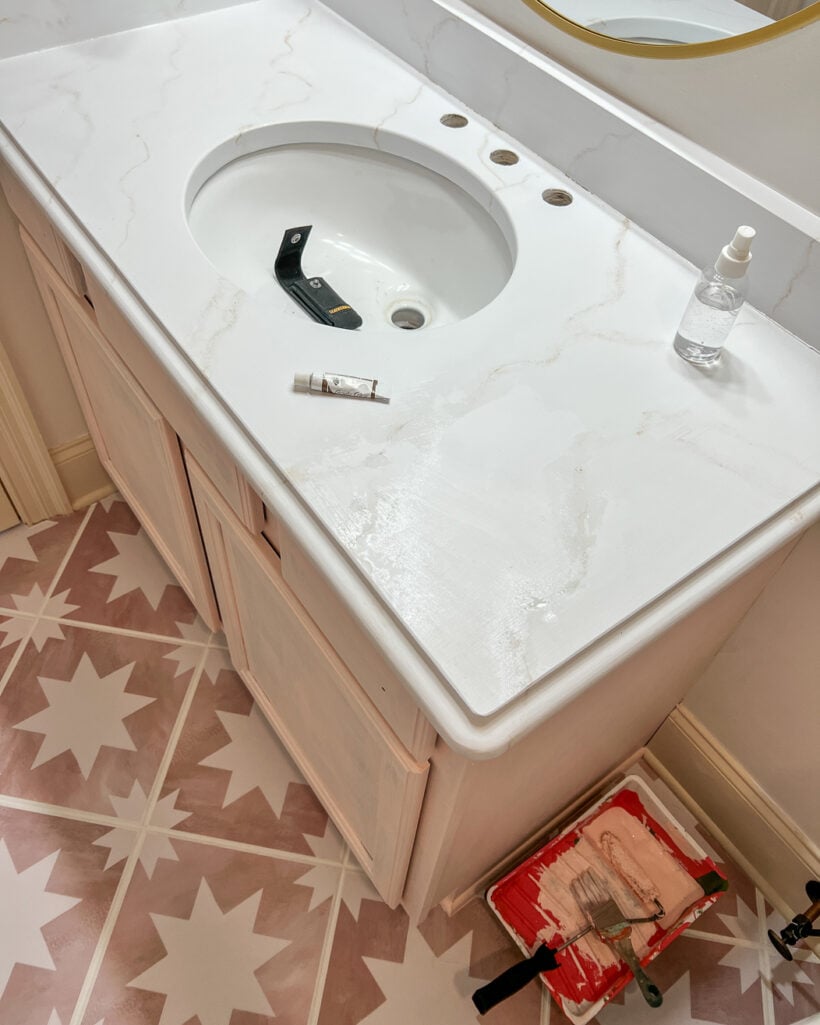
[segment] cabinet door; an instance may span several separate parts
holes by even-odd
[[[262,710],[387,903],[394,907],[401,897],[430,765],[413,760],[283,580],[279,556],[263,537],[246,532],[193,459],[186,453],[189,475],[203,531],[232,660]]]
[[[50,319],[103,466],[141,522],[157,548],[207,624],[214,630],[219,627],[219,618],[186,474],[178,437],[113,350],[94,323],[92,311],[70,291],[29,237],[24,234],[23,240]]]

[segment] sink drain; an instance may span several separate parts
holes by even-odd
[[[391,320],[394,325],[404,330],[414,330],[423,327],[425,323],[425,316],[421,311],[412,307],[402,307],[395,310],[391,316]]]

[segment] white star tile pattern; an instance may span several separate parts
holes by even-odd
[[[468,978],[472,936],[469,932],[440,956],[436,956],[418,931],[411,929],[408,936],[404,963],[398,964],[375,958],[364,959],[386,999],[382,1005],[362,1021],[368,1025],[410,1025],[414,1021],[426,1022],[441,1021],[453,1025],[474,1025],[476,1014],[469,995],[486,980]],[[412,964],[414,970],[407,972],[407,964]],[[419,985],[419,979],[424,979],[424,986]]]
[[[4,621],[0,626],[0,630],[3,634],[3,638],[0,644],[0,648],[6,647],[17,643],[27,636],[32,627],[31,621],[27,619],[10,618]]]
[[[194,669],[202,655],[201,649],[192,645],[182,645],[167,653],[164,657],[177,662],[177,668],[175,672],[175,676],[180,676]]]
[[[60,623],[55,621],[78,608],[65,601],[67,591],[46,599],[39,585],[35,584],[30,593],[26,596],[12,595],[12,600],[17,610],[24,613],[50,618],[40,618],[31,632],[31,639],[38,651],[42,650],[46,642],[50,639],[63,640],[64,636]],[[5,643],[9,643],[12,638],[19,639],[26,635],[31,627],[30,621],[20,619],[16,621],[16,627],[8,631]]]
[[[8,560],[15,559],[33,562],[39,560],[30,542],[30,538],[54,526],[54,521],[47,520],[32,526],[19,526],[0,535],[0,571],[4,568]]]
[[[92,572],[110,575],[115,578],[108,598],[108,603],[132,591],[140,590],[156,612],[167,586],[175,582],[166,565],[142,532],[131,534],[109,531],[108,535],[118,552],[116,556],[91,568]]]
[[[235,1009],[269,1015],[272,1009],[254,972],[289,945],[288,940],[262,935],[253,930],[263,892],[259,891],[234,908],[224,913],[216,901],[206,881],[202,879],[190,919],[161,915],[151,915],[167,953],[165,957],[129,983],[133,987],[166,994],[167,999],[158,1025],[183,1025],[196,1015],[202,1025],[228,1025]]]
[[[101,748],[105,745],[126,750],[137,750],[123,720],[156,699],[124,692],[134,665],[125,666],[103,677],[99,676],[90,658],[84,653],[71,680],[37,678],[50,706],[16,725],[16,729],[45,734],[33,764],[32,769],[67,751],[71,751],[77,761],[83,776],[87,779]]]
[[[19,526],[0,535],[0,606],[7,609],[17,609],[13,595],[24,598],[31,594],[34,587],[38,587],[38,594],[46,595],[53,583],[55,575],[67,550],[69,550],[87,515],[83,510],[57,521],[46,521],[33,526]]]
[[[4,925],[0,932],[0,996],[5,989],[16,963],[54,970],[55,965],[42,931],[43,927],[79,903],[81,898],[50,892],[47,888],[59,854],[59,850],[19,873],[16,869],[4,840],[0,839],[0,920]]]
[[[152,877],[159,859],[179,860],[170,839],[162,833],[150,832],[144,836],[138,857],[148,877]],[[116,827],[95,841],[95,845],[109,848],[110,852],[105,867],[109,867],[124,859],[129,855],[134,842],[134,830],[123,827]],[[133,823],[141,823],[148,806],[148,798],[136,780],[130,794],[127,798],[110,796],[118,817]],[[178,790],[157,801],[153,813],[153,826],[169,829],[189,817],[189,813],[177,810],[174,806]]]
[[[256,705],[254,705],[249,716],[221,711],[216,713],[230,738],[230,743],[199,763],[207,767],[223,769],[231,773],[223,804],[229,805],[258,786],[275,814],[280,817],[290,782],[303,782],[302,778],[281,746]]]
[[[122,500],[113,500],[92,509],[55,585],[56,592],[69,591],[68,600],[79,607],[69,615],[73,621],[107,626],[111,628],[172,637],[181,637],[201,644],[209,638],[205,624],[198,624],[199,636],[188,631],[196,623],[196,613],[184,591],[177,583],[129,508]]]
[[[310,888],[312,894],[308,907],[308,912],[312,912],[326,901],[332,899],[339,884],[338,873],[329,871],[326,865],[315,865],[299,878],[298,885]]]
[[[437,908],[418,927],[383,903],[235,675],[221,635],[211,637],[122,501],[112,497],[88,513],[0,537],[0,644],[0,922],[14,926],[0,929],[0,1025],[267,1025],[410,1025],[476,1023],[470,994],[520,957],[483,903],[474,901],[450,918]],[[592,1025],[820,1025],[820,963],[803,949],[791,965],[780,960],[765,941],[765,929],[784,925],[738,868],[727,865],[733,888],[717,906],[652,965],[666,998],[660,1011],[648,1009],[633,985],[603,1010]],[[493,1025],[568,1025],[535,984],[491,1012]],[[691,833],[699,828],[657,779],[644,776]],[[726,861],[719,847],[706,837],[717,862]]]
[[[28,595],[23,595],[13,594],[11,597],[15,610],[34,615],[38,614],[43,607],[45,600],[45,596],[39,584],[35,584]]]
[[[627,988],[623,1005],[612,1004],[607,1008],[605,1017],[601,1016],[608,1025],[658,1025],[658,1010],[649,1006],[635,986]],[[708,1021],[694,1016],[691,1005],[691,985],[689,975],[685,973],[673,986],[664,993],[663,1014],[670,1024],[679,1022],[688,1025],[709,1025]]]

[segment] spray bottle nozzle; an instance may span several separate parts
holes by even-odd
[[[732,241],[728,247],[730,256],[738,260],[750,258],[750,248],[756,234],[755,229],[749,226],[743,225],[738,228]]]
[[[724,277],[737,278],[741,277],[745,274],[752,257],[750,250],[753,241],[756,235],[755,229],[749,226],[743,225],[737,228],[733,240],[721,250],[714,268]]]

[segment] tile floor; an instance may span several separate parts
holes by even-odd
[[[475,901],[451,919],[437,910],[417,929],[381,903],[302,778],[277,743],[229,664],[221,636],[210,635],[122,502],[114,497],[68,519],[0,534],[0,1025],[440,1025],[479,1022],[468,995],[518,957],[483,903]],[[633,985],[600,1015],[597,1025],[793,1025],[820,1020],[820,963],[804,954],[791,966],[779,960],[764,939],[767,922],[782,925],[760,894],[701,830],[700,837],[731,875],[732,891],[654,963],[652,973],[667,995],[661,1011],[648,1010]],[[560,1025],[566,1021],[535,984],[485,1017],[489,1025]],[[653,785],[690,831],[697,825],[657,779]]]

